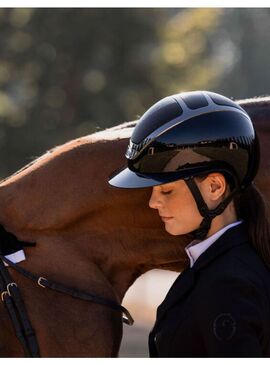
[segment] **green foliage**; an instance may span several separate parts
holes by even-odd
[[[0,174],[3,178],[51,147],[74,138],[126,121],[137,119],[151,105],[162,97],[185,90],[208,89],[243,98],[268,91],[256,79],[269,79],[269,73],[260,71],[268,64],[269,52],[269,9],[217,9],[213,8],[167,9],[98,8],[76,9],[29,9],[0,9]]]
[[[214,50],[211,47],[210,42],[219,23],[219,19],[222,14],[222,10],[218,9],[212,9],[201,8],[197,9],[187,9],[178,13],[169,19],[163,28],[160,29],[160,42],[156,54],[157,56],[154,63],[154,79],[156,88],[163,91],[165,95],[183,91],[205,88],[206,84],[209,90],[214,86],[215,79],[220,71],[219,64],[213,61]]]

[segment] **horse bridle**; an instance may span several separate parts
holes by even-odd
[[[1,300],[4,302],[14,327],[16,335],[22,346],[27,357],[40,357],[40,352],[37,337],[29,319],[28,314],[17,284],[12,278],[7,268],[4,264],[5,263],[27,278],[33,280],[42,288],[48,288],[73,297],[103,305],[104,305],[123,314],[123,322],[129,325],[133,325],[134,321],[128,310],[116,302],[109,299],[103,298],[91,293],[76,290],[32,273],[15,264],[5,257],[1,251],[0,256],[0,282]]]

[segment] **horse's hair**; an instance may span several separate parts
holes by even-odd
[[[261,106],[269,106],[270,102],[270,96],[260,96],[256,97],[245,99],[236,100],[236,103],[241,104],[239,105],[244,105],[255,106],[259,104]]]
[[[270,96],[267,96],[263,97],[256,97],[248,99],[237,100],[236,102],[248,113],[252,120],[256,119],[256,123],[255,128],[258,127],[262,130],[269,131],[270,122],[269,124],[270,116]]]

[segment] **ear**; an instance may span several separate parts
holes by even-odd
[[[223,196],[223,195],[226,191],[227,184],[226,181],[225,177],[222,174],[218,173],[210,173],[205,180],[207,180],[207,187],[209,195],[209,197],[212,201],[216,201]]]

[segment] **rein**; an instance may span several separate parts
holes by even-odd
[[[39,357],[40,355],[38,342],[33,328],[32,327],[23,301],[17,284],[13,280],[3,262],[7,264],[25,277],[34,281],[42,288],[48,288],[73,297],[103,305],[122,313],[123,322],[129,325],[133,325],[134,321],[128,310],[116,302],[109,299],[103,298],[91,293],[77,290],[73,288],[67,287],[62,284],[52,281],[44,277],[34,274],[15,264],[5,257],[4,255],[0,254],[0,284],[1,298],[5,305],[11,318],[15,331],[17,337],[21,343],[27,357]]]
[[[22,346],[27,357],[40,357],[39,347],[34,329],[32,327],[23,301],[18,287],[16,283],[12,279],[9,273],[2,260],[0,260],[0,280],[1,300],[3,301],[8,312],[15,330],[15,333]]]

